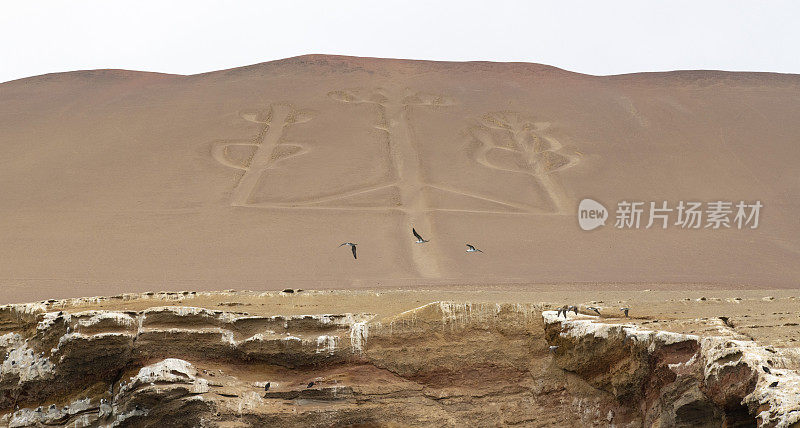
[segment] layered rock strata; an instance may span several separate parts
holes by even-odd
[[[798,356],[795,350],[775,349],[727,337],[705,337],[644,330],[634,325],[608,324],[583,313],[560,318],[538,305],[436,302],[380,320],[368,314],[261,316],[193,307],[159,306],[137,311],[70,311],[67,306],[44,303],[32,305],[8,305],[0,308],[0,426],[307,426],[311,425],[418,426],[743,426],[794,427],[800,419]]]

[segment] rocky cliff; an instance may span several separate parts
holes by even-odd
[[[17,427],[50,425],[89,426],[500,426],[735,426],[796,427],[800,418],[798,355],[794,350],[774,349],[739,340],[648,331],[632,325],[605,324],[583,313],[561,318],[537,305],[437,302],[379,320],[369,314],[262,316],[192,307],[160,306],[128,311],[73,311],[58,301],[27,305],[8,305],[0,308],[0,425]]]
[[[599,323],[595,317],[580,315],[574,319],[560,318],[556,312],[543,312],[547,341],[554,347],[554,360],[560,368],[574,373],[594,387],[612,394],[617,401],[636,411],[644,426],[668,427],[727,426],[800,427],[800,378],[797,371],[800,355],[796,349],[777,349],[759,346],[754,342],[715,336],[701,337],[693,335],[645,330],[633,325]]]

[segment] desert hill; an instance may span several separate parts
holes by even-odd
[[[717,284],[727,287],[795,287],[800,276],[800,196],[800,75],[695,71],[593,77],[538,64],[473,62],[453,63],[312,55],[192,76],[113,70],[82,71],[38,76],[0,84],[0,303],[151,290],[273,289],[294,288],[526,284],[563,283],[572,289],[616,282],[654,289],[661,284]],[[654,228],[614,229],[614,209],[622,201],[667,202],[674,208],[679,201],[762,201],[758,229]],[[577,203],[586,196],[601,202],[612,212],[606,226],[587,233],[577,226]],[[358,243],[358,261],[339,243]],[[411,227],[431,242],[414,244]],[[465,243],[472,243],[484,253],[466,254]]]

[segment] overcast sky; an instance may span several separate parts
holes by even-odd
[[[45,73],[83,69],[118,68],[188,74],[224,69],[310,53],[458,61],[477,60],[538,62],[589,74],[606,74],[683,69],[711,69],[800,73],[800,24],[800,1],[672,1],[509,1],[493,0],[471,1],[315,1],[89,0],[42,1],[4,0],[0,5],[0,82]]]

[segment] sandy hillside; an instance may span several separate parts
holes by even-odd
[[[176,290],[386,287],[453,284],[566,283],[565,289],[582,289],[593,283],[704,284],[705,288],[791,288],[800,276],[800,220],[800,169],[800,77],[793,75],[700,71],[595,77],[535,64],[445,63],[322,56],[306,56],[200,75],[180,76],[109,70],[50,74],[0,84],[0,303],[151,290]],[[592,197],[613,210],[618,201],[762,201],[759,229],[699,230],[615,230],[611,218],[607,226],[588,233],[578,228],[576,206],[581,198]],[[358,260],[338,244],[347,241],[358,243]],[[412,226],[431,242],[421,245],[413,243]],[[485,251],[481,254],[464,253],[466,241]]]

